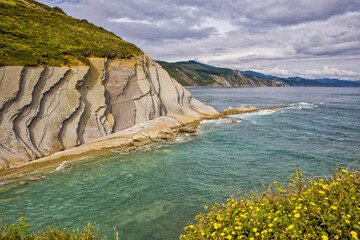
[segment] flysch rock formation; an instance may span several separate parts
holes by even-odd
[[[0,169],[14,167],[81,145],[87,145],[100,139],[111,139],[113,135],[124,130],[143,123],[164,118],[168,122],[174,121],[178,124],[184,124],[203,117],[211,116],[217,113],[214,109],[193,98],[190,93],[168,75],[156,62],[145,55],[128,59],[120,59],[112,60],[100,58],[91,58],[89,66],[65,67],[34,67],[12,66],[0,67]]]

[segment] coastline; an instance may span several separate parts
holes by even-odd
[[[10,184],[15,183],[25,183],[28,181],[35,181],[41,179],[45,175],[59,167],[65,168],[70,167],[72,163],[82,160],[94,158],[101,156],[107,156],[115,153],[122,154],[129,154],[138,151],[141,146],[146,152],[152,150],[148,143],[152,142],[175,141],[177,137],[183,137],[196,136],[196,132],[202,120],[214,120],[222,118],[228,118],[228,115],[233,115],[256,112],[263,110],[272,110],[293,107],[298,104],[293,105],[285,105],[263,108],[259,108],[252,106],[248,108],[244,107],[234,108],[229,107],[222,112],[212,115],[200,117],[184,116],[164,116],[148,121],[99,139],[95,141],[52,154],[48,156],[11,168],[0,170],[0,187],[5,187]]]

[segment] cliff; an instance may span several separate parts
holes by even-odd
[[[98,154],[102,154],[102,150],[127,145],[141,145],[135,141],[143,138],[134,134],[148,134],[141,144],[151,139],[149,133],[155,139],[162,134],[161,130],[168,131],[169,127],[178,126],[218,113],[212,108],[207,106],[193,98],[190,93],[168,75],[166,71],[134,45],[123,40],[114,34],[83,20],[78,20],[66,15],[61,9],[50,7],[32,0],[0,0],[0,67],[0,161],[0,169],[26,165],[31,162],[36,171],[39,166],[35,162],[60,160],[65,157],[77,159],[74,155],[86,154],[91,157],[96,149]],[[42,158],[43,160],[33,161]]]
[[[174,80],[155,62],[145,55],[126,60],[122,59],[112,60],[100,58],[91,58],[89,66],[67,67],[36,67],[10,66],[0,67],[0,130],[2,134],[0,140],[0,168],[12,167],[76,146],[91,142],[103,137],[119,131],[162,116],[167,116],[175,119],[179,122],[183,123],[217,113],[214,109],[206,106],[192,97],[190,93]]]
[[[184,86],[196,86],[219,87],[280,87],[289,86],[288,83],[278,79],[271,79],[258,77],[250,75],[244,74],[239,71],[226,68],[221,68],[208,65],[204,64],[194,61],[171,63],[166,62],[162,61],[157,61],[165,70],[169,72],[170,76],[175,79]]]

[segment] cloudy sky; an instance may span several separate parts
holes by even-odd
[[[167,61],[194,60],[216,66],[227,67],[240,70],[251,70],[279,76],[300,76],[310,78],[321,78],[326,77],[353,80],[360,80],[360,0],[354,0],[213,0],[56,0],[40,0],[40,2],[53,6],[59,6],[69,15],[76,18],[85,19],[116,34],[125,40],[135,44],[154,59]]]

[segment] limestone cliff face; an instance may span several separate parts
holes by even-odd
[[[50,155],[56,152],[96,140],[107,135],[162,116],[170,116],[181,122],[185,122],[216,113],[214,109],[205,105],[193,98],[190,93],[174,80],[156,63],[147,56],[124,60],[91,59],[90,66],[72,67],[32,67],[8,66],[0,68],[0,168],[16,166],[35,159]]]

